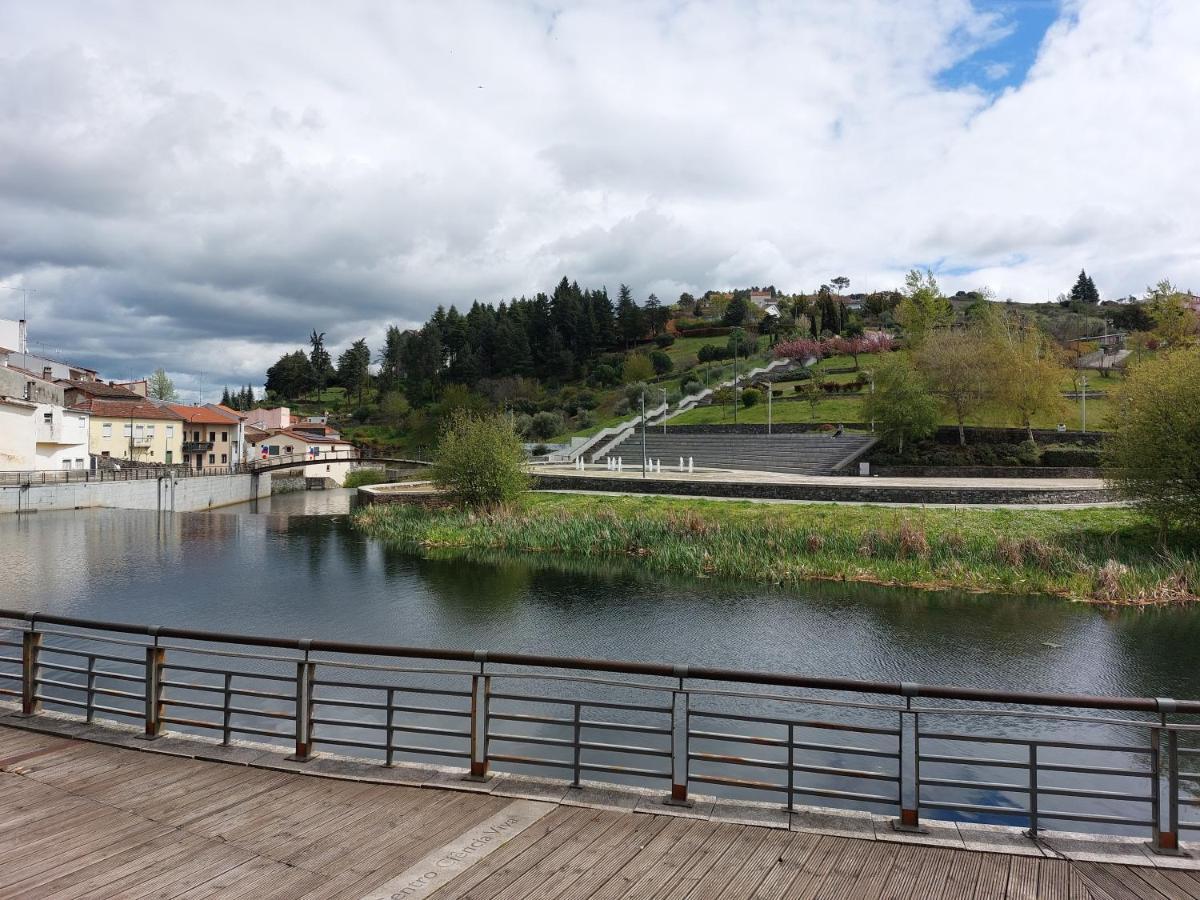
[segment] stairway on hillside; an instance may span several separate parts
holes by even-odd
[[[865,452],[874,442],[874,436],[848,433],[836,438],[829,434],[795,433],[773,434],[722,434],[669,431],[664,435],[661,430],[646,433],[646,453],[649,458],[662,460],[664,470],[678,467],[680,457],[693,458],[695,467],[776,472],[792,474],[825,475],[833,474],[834,467],[856,452]],[[604,463],[606,458],[622,458],[626,466],[640,465],[642,454],[642,433],[637,430],[595,462]]]

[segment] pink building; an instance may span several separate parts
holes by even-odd
[[[247,427],[253,427],[265,431],[289,428],[295,421],[295,417],[291,416],[289,407],[279,407],[275,408],[254,408],[245,413],[245,423]]]

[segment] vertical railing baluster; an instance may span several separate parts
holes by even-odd
[[[572,787],[579,787],[581,782],[581,703],[577,701],[573,704],[573,776]]]
[[[1039,831],[1038,788],[1038,752],[1036,743],[1030,742],[1028,746],[1028,777],[1029,799],[1029,828],[1027,833],[1029,837],[1036,839]]]
[[[386,739],[385,760],[385,766],[394,766],[394,739],[395,729],[394,710],[396,690],[390,686],[386,691],[385,730]]]
[[[145,670],[144,680],[145,684],[144,738],[148,740],[156,739],[161,733],[163,705],[161,679],[163,666],[165,662],[165,650],[158,645],[157,626],[148,630],[154,639],[154,643],[146,647]]]
[[[481,670],[477,674],[473,674],[471,684],[470,769],[466,779],[474,781],[486,781],[489,777],[489,762],[488,758],[489,738],[488,734],[491,680],[491,675],[485,674],[486,652],[480,651],[475,654]]]
[[[232,736],[232,706],[233,690],[232,686],[233,678],[233,672],[225,672],[223,677],[222,728],[222,743],[227,746],[231,744]]]
[[[795,795],[795,725],[789,722],[787,731],[788,737],[787,759],[788,767],[788,783],[787,806],[789,812],[794,811],[795,807],[794,799]]]
[[[315,676],[315,663],[309,661],[309,640],[300,641],[300,645],[304,652],[304,658],[297,661],[295,685],[295,752],[289,759],[295,761],[307,761],[311,759],[313,727],[312,723],[313,701],[313,680]]]
[[[898,739],[900,776],[899,794],[900,817],[892,822],[893,828],[898,831],[919,833],[924,831],[920,824],[920,736],[919,713],[912,710],[912,698],[919,694],[919,685],[905,682],[900,685],[902,695],[905,699],[905,707],[899,712]],[[910,742],[905,740],[905,720],[907,716],[910,726],[912,750],[908,749]],[[911,789],[907,792],[912,804],[905,806],[905,784]]]
[[[1152,819],[1153,823],[1152,838],[1148,845],[1153,852],[1163,855],[1179,855],[1178,836],[1178,795],[1179,791],[1177,733],[1168,723],[1167,717],[1177,709],[1177,703],[1173,699],[1155,698],[1160,717],[1158,725],[1151,728],[1151,748]],[[1163,829],[1162,798],[1165,788],[1167,795],[1167,826]],[[1164,736],[1166,744],[1165,754],[1163,748]]]
[[[95,668],[96,662],[96,658],[94,654],[89,654],[87,658],[86,690],[85,701],[85,720],[89,725],[94,721],[95,703],[96,677]]]
[[[39,668],[38,662],[43,638],[42,634],[36,631],[35,615],[29,616],[30,628],[22,634],[22,715],[27,716],[35,715],[42,707],[37,695]]]
[[[689,796],[690,742],[690,723],[691,719],[690,696],[684,685],[688,670],[688,666],[676,665],[673,672],[678,681],[677,686],[672,692],[671,731],[671,793],[664,801],[669,805],[691,807],[693,803]]]

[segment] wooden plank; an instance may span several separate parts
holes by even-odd
[[[682,878],[672,891],[663,896],[682,898],[725,897],[727,886],[749,857],[753,855],[766,837],[764,829],[744,826],[715,857],[706,872],[697,871]]]
[[[955,853],[968,851],[957,851],[942,847],[927,847],[928,853],[923,857],[916,884],[916,892],[913,896],[927,897],[934,896],[941,891],[947,879],[951,861]]]
[[[783,897],[799,873],[807,857],[819,843],[819,836],[809,833],[790,833],[789,838],[784,848],[752,895],[752,900],[776,900]]]
[[[1129,867],[1086,862],[1076,862],[1075,866],[1090,891],[1098,890],[1113,900],[1161,900],[1166,896],[1134,876],[1130,877],[1130,873],[1123,871]]]
[[[574,807],[560,807],[512,841],[465,872],[435,893],[436,900],[458,900],[477,887],[484,892],[498,890],[543,859],[599,814],[597,810]]]
[[[559,897],[574,900],[590,898],[593,893],[662,831],[671,820],[667,816],[636,815],[632,817],[632,828],[622,833],[616,829],[610,829],[568,865],[545,881],[526,896],[538,900],[554,900]]]
[[[1010,857],[993,853],[983,853],[981,857],[978,877],[976,885],[976,896],[981,898],[990,897],[1003,897],[1007,887]]]
[[[784,896],[792,900],[809,900],[820,896],[821,884],[839,858],[842,846],[847,839],[828,836],[820,836],[817,843],[806,856]]]
[[[630,886],[661,862],[676,844],[690,831],[700,824],[700,820],[678,817],[673,817],[662,830],[649,841],[594,892],[590,900],[611,900],[624,894]]]
[[[1200,897],[1200,879],[1194,878],[1195,872],[1172,869],[1160,869],[1160,874],[1171,882],[1182,895],[1191,898]]]
[[[1036,896],[1042,900],[1071,900],[1071,865],[1068,860],[1043,858],[1038,861],[1038,876]]]
[[[832,855],[832,863],[824,877],[820,879],[819,896],[824,897],[844,896],[849,887],[857,881],[857,876],[875,844],[873,841],[859,840],[852,840],[841,843]]]
[[[968,900],[977,896],[976,891],[983,855],[979,853],[963,852],[954,854],[945,883],[939,896],[943,900]]]
[[[1038,900],[1039,896],[1038,890],[1040,877],[1039,868],[1039,859],[1031,856],[1018,856],[1014,855],[1010,861],[1008,882],[1006,896],[1012,900]]]
[[[723,891],[723,897],[731,899],[752,897],[791,842],[791,833],[781,829],[770,829],[766,837],[755,853],[749,856]]]
[[[677,843],[669,849],[656,866],[649,869],[627,886],[625,890],[616,896],[646,898],[654,896],[674,879],[678,873],[688,865],[689,860],[703,848],[709,841],[721,841],[723,837],[717,826],[707,821],[693,820],[693,825],[685,831]]]
[[[1167,876],[1170,870],[1162,870],[1145,867],[1129,867],[1126,871],[1144,881],[1151,887],[1168,897],[1200,898],[1200,883],[1192,879],[1175,880]]]

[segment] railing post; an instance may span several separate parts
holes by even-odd
[[[483,782],[489,780],[488,739],[488,720],[490,700],[491,676],[484,673],[487,652],[477,650],[475,657],[480,666],[480,673],[472,675],[471,694],[470,760],[470,769],[466,780]]]
[[[85,721],[90,725],[94,720],[94,704],[96,685],[96,677],[95,670],[96,658],[94,654],[89,654],[87,658],[87,685],[85,701],[85,710],[86,716]]]
[[[787,727],[788,739],[787,758],[788,766],[788,783],[787,806],[788,811],[791,812],[795,810],[795,804],[794,800],[795,794],[795,728],[794,724],[789,723]]]
[[[297,661],[295,688],[295,752],[288,760],[306,762],[312,758],[312,737],[313,681],[315,673],[315,663],[309,662],[309,640],[301,640],[300,645],[304,652],[304,658]]]
[[[154,638],[154,643],[146,647],[145,672],[145,688],[144,739],[153,740],[161,735],[163,709],[161,677],[163,665],[165,661],[165,650],[158,645],[157,626],[150,629],[150,633]]]
[[[581,781],[581,703],[577,701],[573,705],[573,774],[572,787],[580,787]]]
[[[905,699],[905,706],[898,716],[899,784],[899,797],[900,817],[892,822],[893,830],[914,833],[925,833],[926,829],[921,827],[919,814],[920,804],[920,736],[919,713],[912,711],[912,698],[919,694],[919,685],[904,681],[901,685],[901,694]],[[911,742],[905,739],[905,718],[910,724]],[[906,784],[908,789],[908,802],[906,806]]]
[[[38,660],[42,644],[43,635],[36,631],[35,615],[29,615],[30,629],[22,633],[22,716],[33,716],[41,710],[41,702],[37,696]]]
[[[1037,840],[1039,830],[1038,789],[1038,760],[1037,743],[1030,742],[1028,746],[1028,779],[1029,801],[1029,827],[1026,833],[1031,839]]]
[[[1179,790],[1177,732],[1168,725],[1166,716],[1175,711],[1177,704],[1173,699],[1155,698],[1160,714],[1160,726],[1151,727],[1151,768],[1153,832],[1149,847],[1154,853],[1162,855],[1182,855],[1178,843],[1178,796]],[[1163,829],[1162,798],[1164,787],[1167,793],[1167,827]],[[1163,748],[1164,736],[1166,745],[1165,752]]]
[[[678,686],[672,693],[671,738],[671,792],[664,802],[668,805],[690,807],[694,803],[689,797],[689,745],[690,713],[689,694],[684,687],[684,681],[687,676],[688,666],[676,665],[673,672],[678,681]]]
[[[394,717],[395,689],[390,687],[386,691],[385,732],[386,738],[385,765],[391,767],[394,763],[394,750],[393,746],[394,736]]]
[[[231,743],[232,733],[231,723],[232,713],[232,686],[233,672],[226,672],[224,676],[222,714],[222,744],[227,746]]]

